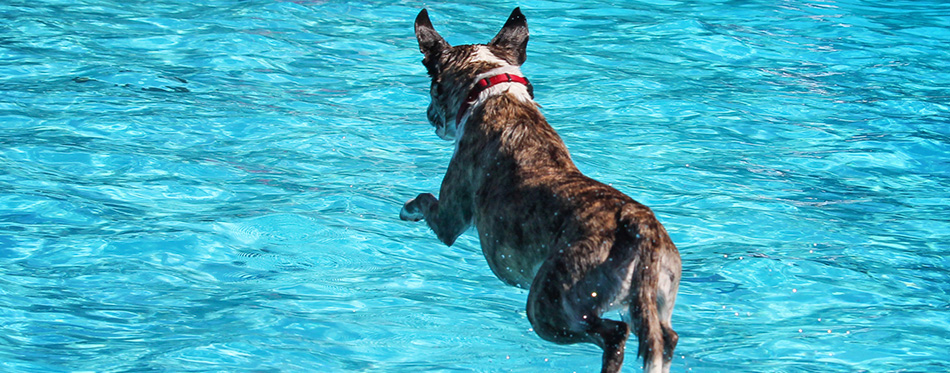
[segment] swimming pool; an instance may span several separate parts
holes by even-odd
[[[428,7],[436,28],[453,44],[487,42],[517,4],[526,14],[532,37],[524,70],[546,115],[565,140],[581,170],[652,207],[681,250],[684,276],[673,320],[680,337],[672,371],[715,372],[950,371],[950,71],[950,5],[939,1],[555,1],[434,3],[367,1],[11,1],[0,6],[0,370],[23,372],[92,371],[589,371],[599,370],[599,350],[593,345],[557,346],[535,337],[524,314],[525,291],[504,285],[491,274],[471,231],[446,248],[422,225],[398,221],[399,207],[420,191],[436,192],[453,147],[435,136],[425,118],[428,82],[410,25],[420,7]],[[627,352],[627,370],[636,371],[635,353]]]

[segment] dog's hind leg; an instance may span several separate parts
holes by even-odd
[[[564,263],[556,259],[549,259],[540,269],[530,289],[527,306],[527,315],[535,331],[542,339],[560,344],[591,343],[598,345],[603,349],[602,366],[602,373],[616,373],[620,371],[624,358],[624,348],[630,332],[630,326],[624,322],[600,318],[601,311],[596,302],[588,302],[571,296],[564,284],[572,283],[561,277],[572,272],[567,269]]]
[[[624,357],[625,345],[629,335],[629,326],[626,322],[596,318],[589,323],[588,336],[603,349],[602,366],[602,373],[612,372],[620,372]]]

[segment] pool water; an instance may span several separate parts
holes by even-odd
[[[0,372],[127,371],[364,371],[591,372],[599,370],[599,350],[593,345],[558,346],[535,336],[525,316],[526,293],[494,278],[480,252],[476,235],[469,231],[452,247],[444,247],[424,225],[398,220],[401,205],[419,192],[437,192],[453,145],[438,139],[425,119],[428,84],[411,23],[424,6],[449,44],[487,43],[517,4],[526,15],[532,35],[524,70],[549,121],[560,132],[581,170],[652,207],[678,244],[683,260],[683,278],[673,320],[680,337],[673,372],[934,372],[950,370],[950,47],[950,4],[942,1],[783,0],[779,1],[472,1],[449,3],[406,1],[106,1],[6,0],[0,3]],[[634,349],[630,349],[625,371],[639,371]]]

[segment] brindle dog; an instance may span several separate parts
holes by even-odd
[[[619,309],[626,312],[639,341],[638,356],[643,356],[645,372],[668,372],[678,337],[670,322],[681,274],[681,259],[670,237],[650,209],[613,188],[583,175],[575,166],[563,142],[538,109],[530,84],[518,68],[525,61],[528,31],[524,15],[516,7],[499,33],[488,44],[450,46],[434,29],[424,8],[415,19],[415,32],[432,83],[428,118],[441,138],[456,141],[456,148],[441,186],[440,199],[426,192],[407,202],[400,213],[401,220],[425,220],[441,241],[450,246],[474,222],[484,255],[496,276],[511,285],[529,289],[527,317],[540,338],[560,344],[591,342],[603,348],[602,372],[619,372],[631,327],[627,322],[605,319],[604,312]]]

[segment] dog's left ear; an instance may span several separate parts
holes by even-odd
[[[434,28],[430,20],[426,9],[422,9],[415,20],[414,26],[415,32],[421,52],[429,59],[434,57],[451,47],[439,34]]]
[[[515,61],[509,61],[520,65],[524,63],[526,59],[526,48],[529,37],[525,16],[521,13],[520,8],[515,8],[512,12],[502,29],[499,32],[491,41],[489,45],[502,48],[513,54]]]

